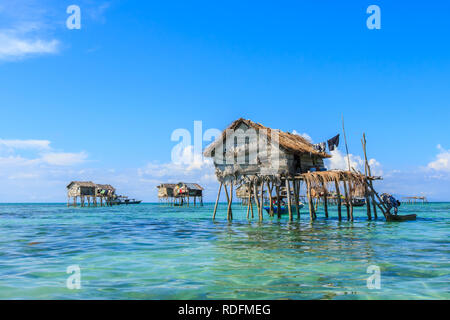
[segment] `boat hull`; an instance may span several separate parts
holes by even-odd
[[[416,214],[411,214],[409,215],[390,215],[385,219],[388,221],[411,221],[416,220]]]
[[[280,207],[280,214],[288,214],[288,208],[287,206],[284,206]],[[273,208],[273,210],[274,214],[278,214],[278,206],[275,205]],[[270,208],[269,206],[265,206],[264,208],[268,214],[270,212]],[[299,209],[301,209],[305,206],[303,204],[299,204]],[[292,205],[293,210],[295,209],[295,205]]]

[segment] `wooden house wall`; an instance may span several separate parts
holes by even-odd
[[[221,171],[229,170],[232,172],[239,172],[242,174],[266,174],[275,173],[279,174],[286,173],[292,174],[308,172],[312,168],[318,167],[320,169],[324,168],[324,163],[322,158],[308,154],[295,155],[272,143],[263,143],[258,146],[257,141],[249,135],[249,139],[244,139],[248,142],[243,144],[242,137],[237,140],[234,132],[227,137],[228,140],[233,141],[230,148],[227,151],[226,140],[222,141],[215,150],[215,153],[222,151],[224,159],[217,158],[213,158],[216,167]],[[243,123],[236,129],[242,129],[245,133],[249,128]],[[278,149],[278,155],[272,155],[272,151]],[[274,161],[278,161],[278,166]]]

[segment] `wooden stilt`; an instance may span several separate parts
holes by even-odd
[[[273,208],[272,191],[273,185],[271,186],[268,180],[267,183],[267,188],[269,196],[269,215],[273,217]]]
[[[345,204],[347,212],[347,220],[350,220],[350,203],[348,191],[347,184],[345,180],[344,179],[343,183],[345,194]]]
[[[349,198],[350,212],[350,218],[352,222],[353,220],[353,200],[352,193],[354,189],[351,181],[348,181]]]
[[[324,193],[323,197],[324,207],[325,217],[328,218],[328,203],[327,194],[327,190],[325,182],[322,182],[323,190],[324,188]]]
[[[264,188],[264,181],[261,181],[261,191],[260,200],[261,198],[260,205],[260,209],[259,218],[261,222],[263,219],[264,202],[264,192],[263,194]]]
[[[251,213],[251,217],[254,218],[254,213],[252,199],[253,195],[252,194],[252,183],[250,183],[249,190],[250,195],[249,198]]]
[[[280,191],[280,187],[278,186],[276,186],[277,202],[277,214],[278,218],[281,218],[281,206]]]
[[[290,187],[290,183],[288,177],[286,177],[286,184],[287,198],[288,206],[289,216],[289,220],[292,221],[293,219],[292,209],[291,202]]]
[[[247,187],[248,192],[248,196],[247,213],[247,219],[249,219],[250,209],[251,206],[252,208],[251,197],[251,184],[249,183]],[[253,207],[252,209],[252,214],[253,212]]]
[[[257,184],[256,180],[253,184],[253,194],[254,192],[253,196],[255,200],[256,206],[257,204],[258,216],[259,214],[260,206],[258,196],[257,188]]]
[[[335,186],[337,198],[338,212],[338,218],[340,222],[342,218],[341,213],[341,195],[339,186],[339,182],[336,179],[335,183]]]
[[[295,179],[295,177],[292,181],[293,187],[294,197],[295,207],[298,220],[300,217],[299,203],[298,190],[297,183]]]
[[[219,188],[215,204],[213,215],[213,219],[215,219],[215,217],[218,205],[220,195],[223,184],[221,181]]]
[[[306,179],[307,187],[307,191],[308,203],[310,215],[310,219],[311,221],[314,220],[314,206],[311,193],[311,185],[309,181],[307,180]]]
[[[233,218],[231,204],[232,206],[233,189],[233,183],[230,183],[230,187],[229,202],[228,206],[227,211],[228,220],[232,220]]]

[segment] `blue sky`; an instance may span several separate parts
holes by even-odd
[[[367,135],[369,156],[385,180],[378,189],[400,195],[414,195],[423,193],[433,200],[450,200],[450,162],[449,121],[450,81],[449,4],[443,1],[262,1],[229,1],[222,3],[207,1],[36,1],[0,1],[0,91],[2,116],[0,122],[0,201],[65,201],[65,186],[71,179],[85,179],[114,184],[123,192],[150,201],[155,201],[157,181],[197,180],[207,187],[207,198],[212,199],[217,187],[210,164],[200,159],[189,167],[171,163],[171,151],[177,143],[170,139],[174,129],[185,128],[192,132],[194,120],[202,121],[204,130],[211,128],[223,129],[236,118],[245,117],[274,128],[308,134],[317,143],[341,132],[341,115],[345,116],[350,153],[356,163],[362,152],[360,140],[363,132]],[[66,7],[73,3],[81,8],[81,30],[66,29]],[[376,3],[381,9],[381,30],[370,30],[366,27],[367,7]],[[337,154],[331,166],[342,164],[342,154]]]

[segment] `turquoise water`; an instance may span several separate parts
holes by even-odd
[[[318,220],[310,224],[307,212],[303,209],[300,221],[288,222],[286,218],[270,219],[266,216],[262,223],[245,220],[245,208],[238,205],[233,206],[234,222],[228,223],[225,219],[225,205],[221,205],[215,222],[211,221],[212,203],[200,208],[175,208],[149,204],[108,208],[68,208],[61,204],[0,204],[0,299],[450,299],[450,203],[431,203],[423,205],[402,205],[401,214],[418,213],[418,221],[403,222],[367,221],[364,208],[355,210],[355,222],[337,221],[335,212],[326,220],[320,211]],[[81,271],[81,290],[71,290],[66,287],[67,266],[78,265]],[[368,289],[366,279],[370,276],[366,268],[371,265],[379,266],[381,271],[381,289]]]

